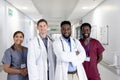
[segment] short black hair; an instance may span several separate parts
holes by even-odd
[[[71,26],[71,22],[69,21],[62,21],[60,26],[62,27],[64,24],[67,24]]]
[[[83,23],[80,27],[80,29],[82,32],[82,28],[86,26],[88,26],[90,29],[91,31],[91,25],[88,23]]]
[[[41,19],[37,22],[37,26],[38,26],[40,22],[44,22],[48,25],[47,21],[45,19]]]

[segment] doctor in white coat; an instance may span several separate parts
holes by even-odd
[[[54,76],[55,64],[55,56],[53,52],[52,44],[52,40],[48,35],[47,37],[47,32],[48,26],[47,21],[44,19],[40,19],[37,24],[37,29],[39,30],[39,34],[29,43],[28,50],[27,62],[28,70],[29,80],[54,80]]]
[[[62,35],[59,39],[54,41],[53,44],[53,49],[55,53],[57,59],[56,64],[55,79],[56,80],[87,80],[87,78],[82,64],[84,61],[86,57],[86,55],[84,49],[81,45],[79,41],[78,40],[71,37],[71,23],[68,21],[63,21],[61,24],[61,31]]]

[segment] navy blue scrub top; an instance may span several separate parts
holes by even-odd
[[[2,61],[3,64],[7,64],[10,65],[11,68],[15,68],[20,69],[21,68],[22,60],[23,62],[21,54],[24,54],[24,62],[27,66],[27,55],[28,49],[25,47],[23,47],[23,53],[17,50],[13,50],[12,48],[9,48],[5,51]],[[26,76],[24,76],[20,74],[12,74],[8,73],[7,80],[28,80],[28,75]]]

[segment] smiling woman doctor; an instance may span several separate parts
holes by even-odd
[[[44,19],[40,19],[37,24],[37,29],[39,30],[39,34],[29,43],[28,50],[28,54],[27,58],[28,62],[27,60],[28,70],[29,80],[54,80],[54,71],[55,67],[54,69],[55,65],[55,55],[53,54],[52,45],[52,40],[48,35],[47,37],[47,32],[48,26],[47,21]]]
[[[61,30],[62,36],[57,40],[53,42],[53,48],[56,55],[57,60],[56,67],[55,76],[55,80],[87,80],[87,78],[83,67],[82,64],[84,62],[86,55],[84,49],[80,43],[79,42],[79,41],[71,37],[71,23],[68,21],[63,21],[61,24]],[[58,45],[59,43],[59,47]]]

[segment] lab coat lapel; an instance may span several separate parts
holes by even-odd
[[[54,67],[55,63],[54,61],[55,59],[54,60],[55,56],[53,52],[52,43],[52,41],[48,38],[47,46],[48,48],[48,53],[47,54],[49,62],[49,80],[54,80],[54,73],[55,65]]]
[[[61,37],[61,41],[62,47],[65,52],[70,52],[70,48],[68,44],[64,39],[64,38]]]
[[[77,47],[75,39],[74,39],[70,37],[71,43],[71,50],[73,51],[77,49]]]
[[[43,59],[46,60],[47,60],[47,51],[45,46],[43,42],[41,37],[38,35],[38,38],[40,43],[42,54]]]

